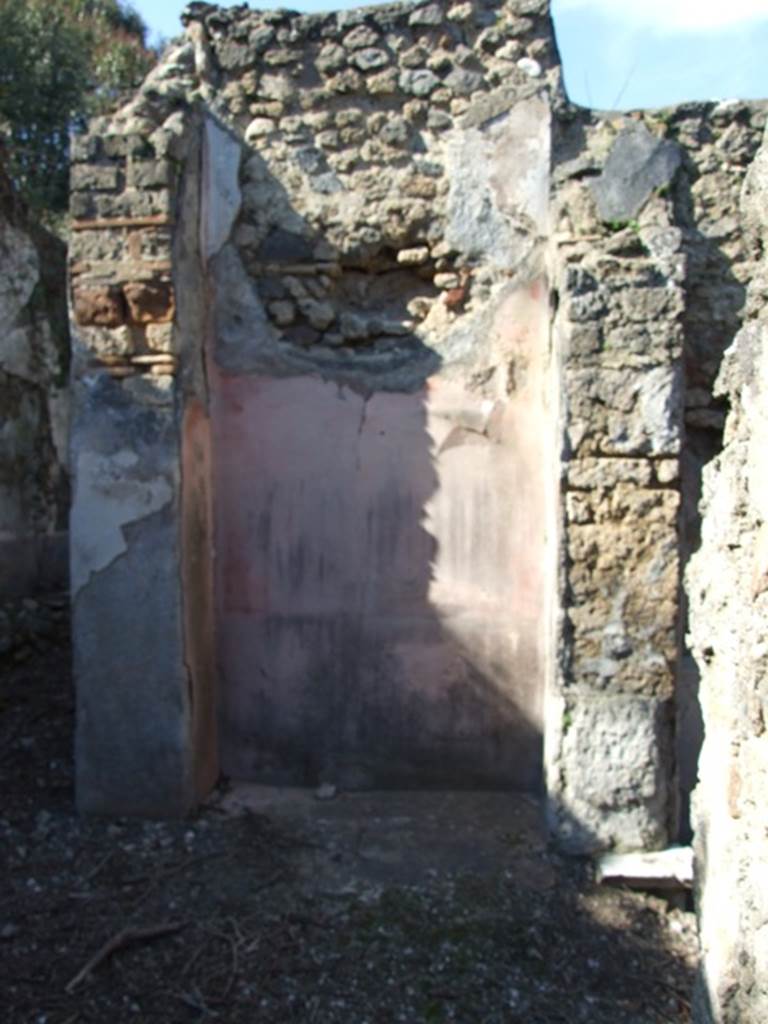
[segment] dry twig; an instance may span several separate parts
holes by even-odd
[[[65,992],[70,993],[80,984],[103,962],[115,952],[129,945],[176,933],[187,925],[183,922],[167,922],[162,924],[140,928],[132,927],[126,927],[112,937],[103,945],[65,986]]]
[[[114,855],[114,850],[110,850],[104,857],[100,859],[96,866],[83,879],[83,883],[87,884],[93,881]]]

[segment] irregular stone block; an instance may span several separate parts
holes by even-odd
[[[674,688],[678,641],[679,587],[677,519],[680,495],[670,490],[647,490],[624,482],[610,491],[572,492],[568,495],[569,522],[565,539],[569,560],[569,600],[566,612],[571,628],[569,682],[588,689],[667,697]]]
[[[319,331],[322,331],[329,327],[334,320],[336,315],[334,307],[331,303],[326,301],[322,302],[311,299],[306,299],[299,302],[299,308],[303,316],[307,318],[311,327]]]
[[[254,139],[263,137],[270,134],[275,131],[277,126],[272,119],[263,117],[256,117],[251,121],[246,130],[245,135],[245,141],[250,143]]]
[[[450,127],[454,123],[451,115],[443,111],[437,110],[430,110],[427,119],[427,127],[434,131],[441,131]]]
[[[400,53],[398,62],[401,68],[414,69],[421,67],[426,63],[429,57],[428,51],[422,45],[415,45]]]
[[[392,67],[374,75],[368,76],[365,83],[367,91],[373,95],[385,95],[390,94],[396,91],[398,80],[398,72],[396,68]]]
[[[353,50],[357,50],[376,46],[380,40],[379,33],[370,27],[362,24],[354,28],[343,37],[343,45],[347,48]]]
[[[418,266],[423,264],[429,260],[429,247],[423,246],[399,250],[397,254],[397,262],[404,266]]]
[[[446,16],[450,21],[463,22],[470,20],[474,12],[473,4],[469,2],[459,4],[455,4],[448,9]]]
[[[355,52],[350,59],[350,63],[354,64],[360,71],[367,71],[382,67],[389,62],[389,56],[383,49],[368,47]]]
[[[516,62],[516,66],[525,74],[532,78],[539,78],[542,74],[542,68],[539,62],[533,58],[529,57],[523,57]]]
[[[268,304],[268,310],[277,325],[283,327],[288,326],[294,322],[296,317],[296,309],[293,303],[289,300],[274,300]]]
[[[90,162],[99,158],[101,149],[101,138],[95,135],[73,134],[70,141],[70,160],[74,163]]]
[[[135,344],[130,326],[126,325],[111,328],[107,327],[89,325],[81,327],[77,340],[83,343],[88,349],[99,357],[120,356],[127,356],[133,354],[135,350]]]
[[[429,95],[432,91],[438,87],[440,81],[434,73],[424,67],[423,69],[407,70],[401,73],[399,77],[400,88],[405,92],[420,97],[424,97]]]
[[[148,323],[146,326],[146,339],[149,349],[154,352],[163,353],[169,353],[173,351],[173,326],[171,322],[165,323]]]
[[[100,165],[81,163],[72,166],[70,173],[70,188],[75,191],[111,191],[117,189],[119,182],[119,168],[115,165]]]
[[[248,67],[252,62],[254,52],[250,43],[241,43],[231,39],[226,39],[219,42],[216,46],[216,55],[221,67],[228,71],[232,71]]]
[[[480,73],[461,68],[456,68],[449,73],[445,80],[445,86],[451,90],[455,95],[466,96],[479,89],[482,85],[483,81],[483,77]]]
[[[335,43],[329,43],[322,47],[316,59],[316,65],[318,69],[324,72],[329,73],[339,70],[346,64],[347,59],[347,55],[343,47]]]
[[[582,455],[598,454],[631,456],[635,455],[668,456],[677,455],[680,449],[682,420],[681,372],[678,365],[656,367],[643,371],[606,367],[570,369],[566,379],[569,414],[568,430],[572,451]]]
[[[605,221],[626,221],[635,218],[655,190],[670,183],[681,163],[681,150],[674,141],[660,139],[651,133],[644,125],[635,124],[620,131],[610,151],[601,175],[591,186],[601,218]]]
[[[618,483],[630,483],[641,487],[649,485],[652,478],[652,463],[645,459],[597,458],[586,458],[571,461],[567,465],[567,485],[571,488],[589,490],[612,490]]]
[[[328,88],[334,92],[343,94],[356,92],[363,88],[363,79],[359,73],[352,68],[348,68],[328,80],[327,84]]]
[[[257,251],[257,258],[266,262],[297,263],[311,260],[313,256],[313,245],[311,241],[301,235],[279,228],[274,228],[269,234]]]
[[[666,703],[638,697],[603,697],[570,699],[563,705],[557,761],[561,782],[560,788],[550,795],[549,817],[561,845],[570,852],[584,854],[610,849],[621,851],[663,849],[668,841],[668,804],[671,764],[670,710]]]
[[[419,7],[411,13],[408,20],[410,25],[415,26],[427,26],[432,27],[442,24],[444,17],[444,13],[439,4],[432,3],[425,6]]]
[[[263,99],[288,103],[296,96],[296,86],[291,79],[280,73],[264,73],[259,80],[258,95]]]
[[[274,66],[283,66],[297,62],[300,58],[299,53],[288,48],[278,48],[273,50],[267,50],[264,54],[262,58],[267,65]]]
[[[127,184],[132,187],[139,188],[168,188],[174,181],[174,168],[171,161],[162,159],[156,160],[130,160],[127,167]]]

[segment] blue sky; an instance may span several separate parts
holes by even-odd
[[[568,93],[573,101],[600,109],[625,109],[661,106],[693,99],[768,98],[768,0],[552,0],[552,8]],[[180,31],[179,14],[186,4],[181,0],[132,0],[154,36],[171,37]],[[251,3],[252,7],[288,6],[304,12],[358,6],[358,2],[327,3],[322,0],[277,0],[272,4]]]

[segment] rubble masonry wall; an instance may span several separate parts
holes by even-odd
[[[286,617],[319,611],[299,606],[307,586],[280,587],[279,553],[306,535],[330,551],[359,606],[361,584],[343,550],[349,528],[317,529],[328,493],[347,493],[338,523],[394,517],[399,538],[379,567],[422,565],[407,632],[364,634],[363,648],[403,651],[415,618],[426,623],[393,676],[453,681],[427,713],[405,699],[389,728],[424,735],[434,714],[455,741],[465,734],[480,752],[504,718],[498,698],[511,678],[533,678],[517,734],[526,766],[542,754],[553,829],[574,851],[660,847],[680,834],[700,741],[694,664],[683,658],[680,566],[696,543],[699,468],[717,444],[724,413],[710,391],[720,357],[734,335],[754,257],[739,231],[738,194],[765,119],[760,105],[695,105],[639,115],[600,115],[572,108],[565,100],[547,5],[536,0],[508,3],[419,3],[309,16],[192,4],[186,15],[186,37],[169,50],[130,103],[75,142],[71,263],[75,396],[73,555],[81,806],[163,814],[190,806],[216,775],[216,704],[224,755],[241,771],[231,734],[251,715],[245,743],[271,715],[291,751],[297,734],[321,735],[333,710],[296,720],[267,706],[265,688],[251,710],[214,685],[221,674],[239,677],[275,636],[264,612],[264,579]],[[373,429],[378,417],[412,459],[400,476],[368,447],[377,485],[353,498],[351,435]],[[290,501],[291,475],[280,477],[280,450],[261,441],[269,426],[330,468],[306,505]],[[310,774],[349,771],[348,781],[371,779],[357,754],[340,767],[344,735],[311,752]],[[279,665],[294,709],[308,702],[298,683],[308,672],[292,623]],[[258,463],[283,488],[276,543],[252,540],[266,514]],[[93,665],[115,658],[103,645],[114,635],[124,638],[119,677],[106,695]],[[389,616],[406,601],[407,572],[395,569],[393,593],[374,587],[368,597]],[[447,713],[447,694],[474,686],[493,697]],[[331,685],[332,707],[345,709],[351,691]],[[446,621],[452,638],[436,662],[421,657],[445,639]],[[274,751],[253,770],[281,775]],[[388,489],[407,517],[380,509]],[[362,662],[341,658],[345,676],[353,679]],[[372,720],[370,699],[359,705],[357,721]],[[333,631],[322,671],[334,671]],[[464,495],[469,511],[462,535],[457,519]],[[381,692],[379,663],[366,692]]]

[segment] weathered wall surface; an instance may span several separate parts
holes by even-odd
[[[418,392],[375,392],[369,396],[317,378],[230,377],[217,392],[217,507],[220,601],[219,659],[225,709],[222,745],[226,770],[237,776],[306,783],[324,778],[342,785],[536,786],[541,778],[541,711],[545,678],[549,548],[546,463],[524,440],[532,427],[547,438],[547,293],[539,287],[525,306],[517,295],[500,310],[510,324],[497,340],[525,361],[529,380],[493,401],[464,384],[432,376]]]
[[[216,774],[215,705],[227,770],[281,781],[535,783],[543,731],[552,828],[572,851],[659,847],[680,835],[699,739],[695,665],[682,659],[681,565],[697,542],[699,470],[717,447],[724,411],[710,393],[721,357],[737,329],[756,251],[739,233],[738,195],[765,116],[761,106],[700,105],[641,115],[594,115],[564,102],[547,4],[542,1],[417,3],[310,16],[193,4],[185,14],[186,34],[117,116],[97,123],[75,149],[72,258],[77,456],[73,543],[81,805],[86,808],[165,812],[187,808]],[[96,666],[114,658],[104,645],[115,634],[125,639],[120,676],[105,695]]]
[[[213,737],[212,672],[210,462],[205,390],[202,371],[205,325],[199,231],[199,142],[191,114],[156,122],[98,122],[92,135],[74,141],[72,178],[73,239],[70,246],[73,328],[73,490],[71,559],[75,674],[78,682],[77,753],[78,803],[85,812],[184,814],[212,784],[218,771]],[[171,66],[176,77],[193,68],[191,62]],[[189,171],[182,179],[178,171],[186,159]],[[105,687],[105,665],[115,667]]]
[[[680,539],[680,562],[684,566],[700,542],[700,500],[702,492],[701,470],[721,448],[725,408],[724,398],[715,394],[714,383],[725,351],[734,339],[744,317],[747,284],[757,271],[756,250],[744,227],[740,204],[745,175],[760,145],[768,104],[728,102],[717,104],[689,104],[659,112],[668,133],[682,148],[682,164],[670,191],[674,205],[675,222],[681,231],[685,265],[683,328],[684,334],[683,369],[685,387],[684,436],[680,472],[681,498]],[[685,647],[680,659],[676,700],[676,754],[680,793],[680,839],[690,841],[689,800],[696,778],[703,728],[698,695],[698,666]],[[686,594],[682,595],[682,628],[686,631]]]
[[[725,358],[717,383],[718,394],[730,402],[723,452],[706,468],[701,548],[693,558],[686,578],[690,607],[690,643],[701,674],[701,698],[705,729],[694,807],[700,924],[704,960],[697,1001],[697,1019],[704,1022],[755,1024],[768,1018],[768,818],[765,795],[768,784],[768,749],[765,732],[768,709],[767,665],[768,559],[766,460],[768,445],[768,269],[764,257],[749,286],[748,319]],[[768,240],[768,144],[764,144],[747,177],[741,212],[747,237],[763,254]]]
[[[67,553],[65,534],[68,505],[67,467],[68,421],[68,341],[65,288],[65,249],[62,242],[29,220],[0,169],[0,372],[0,597],[26,595],[40,588],[65,586]]]
[[[659,847],[668,841],[674,808],[672,743],[678,608],[677,518],[682,399],[682,326],[684,263],[669,196],[663,195],[681,160],[676,146],[637,117],[596,117],[575,110],[560,121],[554,172],[554,253],[558,305],[554,323],[555,345],[561,357],[564,396],[563,527],[558,690],[550,704],[547,727],[550,806],[554,826],[567,847],[584,852],[614,846],[620,848]]]
[[[207,125],[211,241],[215,312],[212,357],[218,628],[224,766],[231,774],[305,783],[324,778],[344,784],[536,785],[541,775],[541,719],[554,556],[555,391],[548,342],[548,294],[541,243],[547,232],[550,121],[548,91],[558,81],[550,23],[536,3],[518,5],[396,6],[312,17],[196,10],[193,29],[219,75],[213,104],[221,126]],[[223,219],[222,190],[234,206]]]
[[[657,112],[597,115],[565,108],[558,119],[553,149],[553,262],[557,301],[554,328],[564,387],[564,508],[559,687],[547,725],[552,816],[564,841],[573,849],[662,844],[672,838],[688,839],[688,798],[694,782],[702,731],[695,665],[680,644],[687,609],[680,591],[680,569],[697,543],[702,466],[719,448],[724,413],[711,388],[722,356],[740,325],[746,282],[754,269],[754,251],[740,229],[738,196],[765,122],[765,104],[694,104]]]
[[[216,521],[216,597],[225,745],[237,771],[268,769],[286,747],[279,770],[306,779],[342,758],[354,774],[370,750],[371,709],[382,704],[383,665],[392,695],[376,758],[401,780],[534,784],[541,771],[541,704],[549,660],[550,598],[554,591],[556,390],[547,328],[548,290],[542,244],[547,235],[550,95],[559,95],[559,72],[546,3],[522,0],[518,4],[413,4],[311,17],[194,5],[187,11],[187,42],[168,55],[129,105],[78,143],[73,178],[73,308],[76,325],[77,467],[74,517],[76,666],[80,681],[80,790],[83,807],[163,805],[129,781],[144,744],[157,771],[166,757],[167,800],[182,802],[187,718],[212,698],[205,684],[186,696],[181,659],[203,627],[198,659],[212,665],[210,563],[192,558]],[[96,696],[100,638],[126,629],[127,604],[146,609],[146,643],[133,648],[109,701]],[[178,215],[179,184],[200,194],[199,239]],[[158,687],[168,708],[150,726],[137,721],[147,687]],[[129,584],[134,550],[149,544],[158,572]],[[100,774],[101,738],[117,729],[120,755]],[[158,622],[170,640],[157,669],[149,664]],[[324,735],[317,722],[319,697],[327,698],[321,718],[347,718]],[[329,642],[354,620],[343,659]],[[200,362],[206,352],[213,432],[207,437],[208,393]],[[265,693],[255,662],[277,678]],[[367,675],[356,703],[348,701],[350,684]],[[294,489],[305,492],[302,516],[295,513]]]

